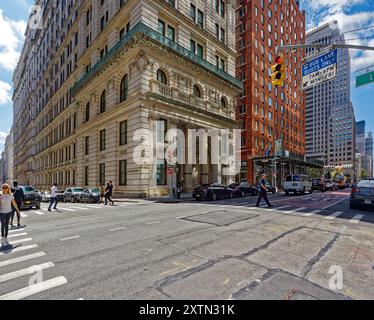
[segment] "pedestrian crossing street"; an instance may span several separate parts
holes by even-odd
[[[298,207],[291,205],[275,205],[270,209],[267,208],[267,206],[263,205],[258,208],[253,205],[242,205],[238,206],[227,204],[221,203],[223,204],[194,204],[200,206],[217,207],[217,205],[223,208],[238,209],[236,210],[244,209],[248,209],[252,211],[260,211],[266,213],[275,213],[293,215],[297,215],[303,217],[316,218],[323,219],[327,221],[332,221],[336,219],[341,219],[348,220],[347,222],[351,224],[357,224],[360,222],[374,222],[374,212],[364,212],[359,214],[352,211],[336,211],[329,209],[319,209],[304,207]]]
[[[63,276],[50,276],[47,270],[52,270],[55,266],[53,262],[49,260],[45,253],[39,250],[38,245],[33,243],[33,239],[29,237],[24,228],[10,230],[8,239],[10,244],[9,246],[0,248],[0,300],[16,300],[25,299],[47,291],[67,284],[67,279]]]
[[[43,204],[40,210],[33,210],[35,209],[21,211],[21,217],[26,218],[30,216],[43,216],[48,214],[59,213],[68,213],[87,212],[92,209],[96,210],[100,210],[105,209],[111,210],[114,208],[123,207],[127,207],[137,205],[135,204],[127,204],[123,203],[119,204],[115,204],[115,206],[108,206],[92,204],[74,204],[62,203],[57,205],[57,210],[52,210],[52,212],[48,212],[48,204]]]

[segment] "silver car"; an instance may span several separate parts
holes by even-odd
[[[81,188],[73,187],[74,188],[69,188],[65,190],[64,195],[64,202],[69,202],[73,203],[75,202],[79,202],[80,196],[84,190],[85,189]]]

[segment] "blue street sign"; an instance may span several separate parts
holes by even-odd
[[[309,88],[318,84],[332,79],[336,77],[337,73],[337,55],[338,51],[336,49],[315,59],[304,64],[302,68],[303,84],[303,89]]]

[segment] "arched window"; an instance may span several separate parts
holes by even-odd
[[[86,106],[85,113],[85,122],[88,122],[90,117],[90,103],[88,102]]]
[[[201,91],[199,87],[195,85],[193,89],[193,95],[196,97],[201,98]]]
[[[166,75],[163,71],[159,69],[157,72],[157,80],[161,82],[161,83],[166,85],[167,83],[167,79]]]
[[[106,110],[106,90],[104,90],[101,96],[100,103],[100,113],[104,113]]]
[[[222,108],[226,108],[227,105],[226,100],[223,96],[221,99],[221,106]]]
[[[127,100],[128,96],[128,77],[129,76],[125,75],[122,80],[121,82],[120,89],[120,102]]]

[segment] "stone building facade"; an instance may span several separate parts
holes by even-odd
[[[181,183],[187,192],[200,183],[229,182],[234,178],[222,174],[222,164],[174,164],[172,180],[166,175],[171,172],[164,160],[149,163],[156,143],[165,141],[161,134],[172,128],[186,133],[183,150],[188,153],[187,129],[235,129],[236,98],[241,90],[241,82],[235,78],[235,19],[236,1],[195,1],[127,0],[83,0],[79,1],[47,1],[43,10],[44,28],[36,30],[29,28],[26,35],[26,42],[14,78],[15,89],[14,99],[15,163],[15,176],[23,183],[30,183],[43,191],[56,181],[62,189],[73,185],[92,188],[109,180],[113,180],[116,195],[147,197],[169,193],[171,184]],[[153,140],[148,134],[149,131],[157,133]],[[140,162],[133,158],[139,152]],[[203,140],[207,150],[210,144]]]

